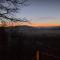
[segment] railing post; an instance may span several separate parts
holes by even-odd
[[[40,56],[39,58],[39,50],[37,50],[36,53],[36,60],[39,60]]]

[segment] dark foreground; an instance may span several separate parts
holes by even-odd
[[[40,51],[40,60],[60,60],[60,29],[59,31],[60,28],[58,28],[54,29],[56,28],[52,29],[54,28],[46,29],[48,28],[44,29],[46,28],[42,29],[41,27],[41,29],[30,27],[24,26],[20,26],[22,27],[11,27],[5,28],[1,27],[0,30],[0,60],[34,60],[33,56],[34,56],[37,49]]]

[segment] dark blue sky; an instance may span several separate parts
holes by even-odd
[[[46,23],[46,22],[53,23],[59,23],[60,21],[60,0],[31,0],[30,4],[31,2],[31,5],[27,7],[23,7],[19,14],[18,13],[18,17],[25,17],[29,19],[32,19],[32,23],[33,22],[37,23],[35,22],[40,23],[40,22],[43,23],[41,22]]]

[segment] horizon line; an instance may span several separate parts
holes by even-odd
[[[30,22],[32,23],[26,22],[7,22],[9,23],[6,22],[4,23],[0,23],[0,27],[2,27],[3,25],[3,27],[16,26],[21,26],[25,25],[35,27],[54,27],[52,26],[56,27],[54,26],[60,26],[60,24],[55,24],[57,23],[53,24],[55,23],[34,23]]]

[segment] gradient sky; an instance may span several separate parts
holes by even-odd
[[[29,6],[25,7],[23,7],[19,13],[18,15],[17,13],[17,17],[25,17],[29,19],[30,20],[31,18],[31,22],[38,23],[57,23],[58,24],[59,23],[60,25],[60,0],[31,0],[30,4],[31,3]]]

